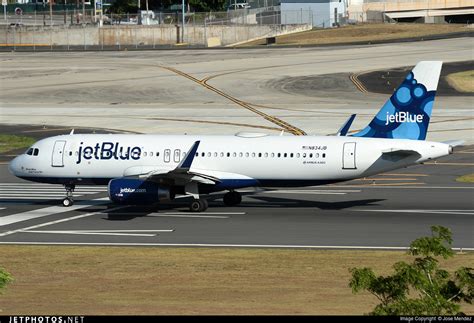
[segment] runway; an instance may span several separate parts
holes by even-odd
[[[76,205],[67,209],[59,205],[64,193],[61,186],[27,183],[9,175],[5,164],[0,166],[0,244],[42,244],[164,246],[251,247],[282,248],[403,249],[415,238],[429,234],[431,225],[440,225],[448,227],[453,231],[454,247],[466,250],[474,250],[473,230],[474,226],[474,185],[454,181],[458,176],[474,172],[474,146],[465,146],[452,155],[431,163],[373,177],[330,186],[267,190],[242,190],[244,197],[241,206],[225,207],[219,195],[210,196],[209,209],[203,213],[189,213],[186,198],[179,199],[171,204],[164,204],[155,209],[115,206],[108,201],[106,187],[88,186],[76,190]]]

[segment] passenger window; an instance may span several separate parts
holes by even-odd
[[[252,157],[255,157],[257,155],[254,153],[252,153]]]
[[[309,158],[312,158],[313,156],[312,152],[310,155],[309,153]]]
[[[277,157],[278,156],[279,159],[281,157],[281,153],[278,153]]]
[[[243,157],[243,153],[241,151],[239,154],[239,157]]]
[[[275,157],[275,153],[271,153],[271,156],[272,158]]]
[[[300,153],[297,153],[296,156],[298,158],[300,158]]]
[[[323,152],[322,157],[325,158],[326,156],[325,152],[324,154]]]
[[[153,152],[150,152],[150,156],[153,157]]]
[[[203,151],[201,154],[201,157],[205,157],[205,153]]]
[[[246,157],[249,157],[249,153],[247,151],[245,154]]]
[[[287,156],[287,153],[284,153],[284,158],[288,157]]]
[[[224,157],[224,153],[222,151],[220,155],[222,157]]]
[[[227,157],[231,157],[229,156],[231,155],[229,151],[227,154]]]
[[[237,157],[237,153],[235,151],[233,154],[233,157]]]

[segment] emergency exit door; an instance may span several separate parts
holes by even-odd
[[[343,169],[356,169],[356,143],[354,142],[346,142],[348,143],[344,143],[343,150]]]

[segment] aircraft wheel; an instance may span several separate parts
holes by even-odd
[[[74,203],[74,201],[70,198],[66,198],[64,199],[63,199],[62,203],[64,207],[69,207],[73,205]]]
[[[208,203],[207,200],[203,199],[197,199],[199,200],[194,200],[190,205],[190,211],[195,212],[201,212],[205,211],[208,207]]]
[[[223,198],[223,201],[226,206],[232,206],[240,204],[242,200],[242,198],[241,194],[235,191],[231,191],[231,192],[226,193]]]

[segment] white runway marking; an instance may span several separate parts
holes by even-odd
[[[97,205],[97,203],[89,204],[91,203],[86,204],[76,203],[78,204],[68,207],[58,206],[54,206],[32,210],[30,211],[14,214],[6,216],[0,217],[0,226],[4,226],[19,222],[25,221],[29,220],[43,217],[55,214],[67,212],[88,207],[92,206]],[[105,199],[103,198],[94,200],[92,201],[101,201]]]
[[[312,191],[292,190],[279,190],[277,191],[271,191],[261,192],[258,194],[291,194],[310,195],[344,195],[348,193],[344,192],[340,192],[322,191]]]
[[[381,212],[402,213],[416,213],[437,214],[453,214],[470,215],[474,215],[474,210],[416,210],[418,209],[410,210],[401,210],[379,209],[362,209],[360,210],[353,210],[351,211],[364,212]]]
[[[62,185],[42,184],[33,184],[11,183],[0,183],[0,199],[9,200],[17,200],[15,199],[24,200],[44,200],[61,199],[65,197],[66,192]],[[74,195],[75,197],[106,192],[107,189],[103,187],[93,186],[77,186]]]
[[[99,214],[103,214],[103,212],[111,212],[127,207],[125,206],[120,206],[118,207],[109,209],[102,211],[94,212],[62,219],[48,222],[24,228],[22,228],[5,232],[4,233],[0,233],[0,237],[9,235],[25,231],[37,229],[38,228],[47,226],[55,224],[62,223],[91,216]]]
[[[381,189],[379,188],[386,189],[474,189],[474,186],[410,186],[388,185],[384,186],[378,185],[364,184],[360,184],[358,185],[330,185],[330,187],[345,188],[343,187],[354,188],[368,188]]]
[[[206,213],[207,212],[202,212],[198,214],[194,214],[172,213],[162,213],[150,214],[146,216],[157,217],[170,217],[189,218],[213,218],[226,219],[230,217],[227,215],[244,215],[247,213],[245,212],[212,212]]]
[[[313,245],[284,245],[252,244],[208,244],[204,243],[200,244],[188,244],[166,243],[91,243],[55,242],[26,242],[20,241],[18,242],[0,242],[0,244],[9,245],[74,245],[97,246],[152,246],[175,247],[217,247],[240,248],[278,248],[301,249],[332,249],[339,250],[337,249],[358,250],[399,250],[403,251],[409,249],[409,247],[375,246],[335,246]],[[474,247],[457,247],[451,249],[454,251],[474,251]]]
[[[35,233],[58,234],[93,235],[123,236],[151,237],[157,236],[156,232],[157,233],[163,233],[172,232],[175,230],[63,230],[43,231],[30,230],[21,232],[25,233]]]

